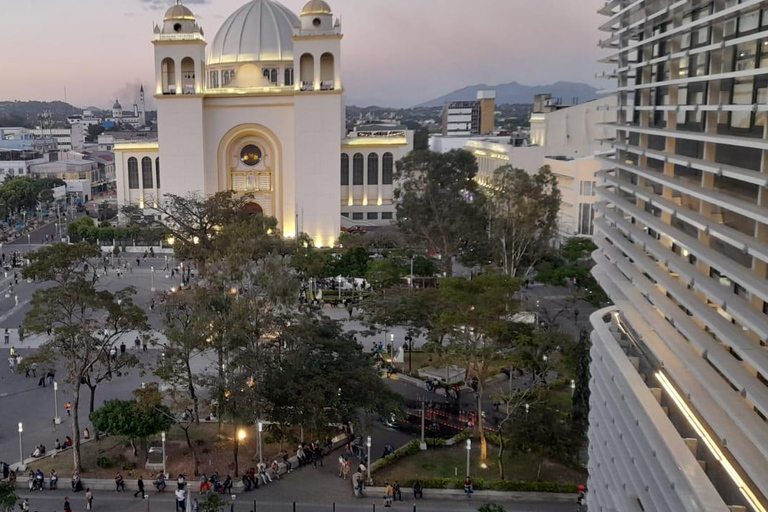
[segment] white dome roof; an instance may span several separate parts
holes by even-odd
[[[222,25],[211,44],[207,61],[208,65],[269,61],[293,61],[293,28],[300,26],[300,20],[293,12],[275,0],[252,0],[233,13]]]

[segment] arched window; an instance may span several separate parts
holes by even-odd
[[[292,68],[286,68],[284,72],[285,84],[287,86],[293,86],[294,84],[294,69]]]
[[[314,90],[314,58],[312,54],[304,53],[300,59],[300,72],[301,90]]]
[[[161,64],[162,76],[162,91],[164,95],[176,94],[175,60],[168,58],[164,58]]]
[[[345,153],[341,155],[341,186],[349,186],[349,156]]]
[[[196,93],[196,85],[195,64],[193,59],[189,57],[185,57],[181,62],[182,86],[182,94],[192,94]]]
[[[363,185],[364,157],[361,153],[356,153],[353,158],[353,185]]]
[[[331,53],[324,53],[320,59],[320,68],[321,90],[333,90],[335,85],[335,80],[334,57]]]
[[[161,187],[160,182],[161,184],[160,177],[160,161],[158,156],[155,161],[155,165],[156,183],[156,187],[159,189]]]
[[[143,189],[153,189],[153,184],[152,161],[150,157],[144,157],[142,160],[142,173]]]
[[[132,157],[128,159],[128,177],[129,189],[139,189],[138,161],[136,158]]]
[[[388,152],[383,155],[382,160],[382,185],[393,185],[394,163],[393,154]]]
[[[279,83],[278,82],[278,70],[276,69],[271,69],[270,74],[270,81],[275,84]]]
[[[374,153],[370,153],[368,156],[368,185],[377,185],[379,182],[378,173],[379,175],[379,161],[378,154]]]

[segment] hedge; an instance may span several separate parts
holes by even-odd
[[[562,484],[551,482],[536,482],[504,480],[492,480],[487,482],[481,478],[477,478],[473,480],[473,486],[474,490],[491,490],[513,492],[538,492],[574,494],[578,492],[577,484]],[[463,479],[443,478],[427,478],[418,480],[425,489],[462,489],[464,484]],[[406,480],[401,485],[405,487],[412,487],[417,480]]]

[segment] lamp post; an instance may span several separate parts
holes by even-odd
[[[259,420],[257,425],[258,435],[258,443],[259,459],[261,465],[263,462],[263,448],[262,439],[263,423]]]
[[[425,403],[423,399],[421,405],[422,412],[421,410],[421,433],[420,450],[423,451],[427,450],[427,446],[425,440]]]
[[[59,417],[58,412],[58,403],[57,396],[58,386],[58,382],[54,381],[53,385],[54,391],[55,408],[54,415],[54,425],[62,424],[61,423],[61,417]]]
[[[155,269],[153,265],[151,268],[151,292],[155,292],[156,291],[154,283]]]
[[[372,445],[371,440],[371,436],[367,436],[367,443],[366,441],[367,448],[367,452],[368,454],[366,468],[367,466],[367,480],[370,484],[371,480],[371,447]]]
[[[29,234],[27,234],[28,244],[28,252],[31,252],[31,235]]]
[[[390,356],[393,364],[394,362],[394,334],[389,333],[390,345],[390,351],[391,353]]]
[[[530,404],[526,403],[525,405],[525,409],[526,421],[527,419],[530,407]]]
[[[572,397],[574,396],[575,392],[576,385],[575,380],[572,379],[570,382],[570,385]]]
[[[471,439],[467,439],[466,441],[467,461],[466,472],[466,476],[469,477],[470,475],[470,466],[471,444]]]
[[[410,261],[410,269],[409,284],[409,288],[412,289],[413,288],[414,270],[414,258],[415,257],[411,256]]]
[[[24,471],[26,468],[24,464],[23,447],[23,438],[22,440],[23,427],[22,422],[18,423],[19,440],[20,456],[20,460],[18,468],[19,471]]]
[[[165,445],[166,441],[166,433],[164,430],[161,434],[162,446],[162,461],[163,475],[166,476],[166,449]]]

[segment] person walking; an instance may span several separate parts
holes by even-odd
[[[125,492],[125,482],[123,476],[118,472],[115,476],[115,480],[116,492]]]
[[[71,416],[71,403],[68,401],[67,401],[64,406],[67,416]]]
[[[9,329],[7,328],[5,328],[4,335],[4,342],[5,344],[9,344],[10,340],[10,336]]]
[[[146,497],[144,490],[144,483],[143,479],[140,474],[137,480],[137,486],[138,490],[134,493],[134,498],[138,496],[139,495],[141,495],[142,499],[145,499]]]
[[[186,501],[185,503],[186,496],[186,492],[182,488],[178,488],[175,490],[176,506],[176,512],[185,512],[186,508]]]
[[[394,492],[393,487],[389,484],[388,480],[386,483],[385,481],[385,507],[391,507],[392,505],[393,498]]]
[[[69,500],[65,495],[63,508],[64,512],[72,512],[71,506]]]
[[[90,488],[86,488],[86,492],[85,496],[86,500],[86,510],[90,511],[92,510],[93,500],[93,494],[90,490]]]

